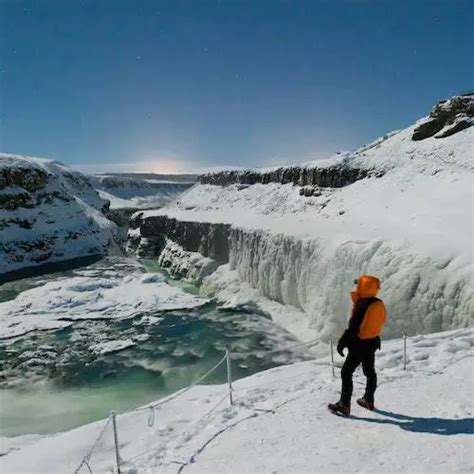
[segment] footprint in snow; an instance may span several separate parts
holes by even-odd
[[[454,353],[465,350],[469,350],[471,346],[468,342],[456,341],[449,341],[451,342],[447,342],[444,344],[444,348],[447,352]]]
[[[421,361],[425,360],[429,358],[429,353],[427,352],[419,352],[414,354],[413,353],[412,359],[416,361]]]
[[[458,340],[463,343],[469,344],[470,347],[474,346],[474,336],[469,336],[467,337],[463,337]]]
[[[384,368],[393,368],[399,366],[402,359],[402,355],[397,355],[389,357],[382,361],[381,367]]]
[[[415,347],[433,347],[439,344],[437,343],[439,342],[432,340],[422,340],[422,341],[415,343]]]

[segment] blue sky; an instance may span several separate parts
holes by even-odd
[[[391,130],[407,126],[428,112],[435,101],[473,88],[474,1],[342,1],[256,0],[252,1],[36,0],[0,0],[0,151],[50,157],[78,166],[85,171],[137,171],[176,172],[200,170],[215,166],[263,166],[307,161],[359,146]]]

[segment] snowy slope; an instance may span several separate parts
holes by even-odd
[[[378,356],[379,388],[376,396],[377,412],[367,412],[353,403],[352,419],[346,420],[329,414],[324,406],[338,397],[339,380],[331,377],[328,357],[277,368],[237,381],[234,385],[234,406],[229,408],[227,386],[198,386],[159,407],[152,419],[150,410],[120,414],[117,419],[122,469],[126,473],[175,473],[198,472],[214,473],[329,472],[441,472],[445,473],[470,472],[474,469],[474,424],[472,394],[474,388],[472,379],[474,332],[473,328],[408,339],[408,371],[402,369],[402,340],[394,340],[384,344]],[[57,473],[74,471],[104,428],[105,420],[64,433],[50,436],[27,436],[1,440],[0,470],[10,473]],[[88,461],[93,472],[110,472],[114,466],[113,435],[109,424]],[[355,381],[355,395],[362,394],[364,381],[362,374],[358,370]],[[84,464],[81,472],[89,472]]]
[[[84,175],[60,163],[51,160],[13,155],[0,154],[0,274],[22,268],[35,266],[48,262],[55,262],[84,256],[104,254],[114,238],[117,227],[102,214],[108,207],[108,202],[102,199]]]
[[[241,282],[249,284],[264,296],[281,303],[294,306],[306,314],[310,329],[324,337],[342,330],[346,322],[350,302],[347,293],[355,276],[366,272],[378,275],[383,281],[382,296],[388,305],[389,315],[386,336],[395,337],[405,330],[412,334],[440,331],[472,324],[474,312],[473,269],[473,213],[474,127],[469,127],[445,137],[452,124],[447,124],[435,135],[419,140],[412,139],[419,126],[435,119],[428,117],[401,131],[392,133],[355,152],[337,156],[323,162],[306,163],[306,167],[333,168],[339,166],[370,171],[368,177],[339,188],[317,188],[312,196],[300,195],[300,186],[276,183],[247,185],[231,184],[226,186],[198,185],[181,196],[179,201],[159,211],[146,211],[141,218],[144,224],[149,216],[164,215],[182,221],[231,223],[228,270],[236,272]],[[216,289],[223,291],[223,285],[214,278]],[[289,317],[286,326],[290,330],[292,322]]]

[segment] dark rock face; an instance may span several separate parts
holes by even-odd
[[[412,140],[416,141],[425,139],[431,137],[440,131],[444,126],[444,121],[437,119],[431,119],[419,125],[414,131],[412,136]]]
[[[188,251],[199,253],[214,260],[219,264],[227,263],[229,258],[229,239],[230,224],[180,221],[165,215],[159,216],[151,216],[143,218],[143,213],[138,213],[131,219],[131,229],[140,229],[139,237],[129,237],[128,249],[137,252],[140,257],[158,257],[164,248],[167,238],[178,244]]]
[[[232,184],[248,185],[274,183],[286,184],[290,183],[301,186],[311,186],[337,188],[344,187],[368,176],[369,172],[363,169],[353,168],[341,164],[336,166],[328,167],[317,167],[311,168],[295,166],[293,167],[281,167],[271,171],[266,171],[260,172],[256,170],[230,171],[225,171],[200,175],[198,179],[201,184],[207,184],[224,186]]]
[[[309,197],[314,196],[321,196],[321,191],[316,187],[307,185],[309,186],[300,187],[299,194],[301,196]]]
[[[453,123],[451,127],[445,129],[443,132],[436,135],[435,138],[444,138],[455,134],[473,125],[474,121],[474,120],[466,118],[462,118]]]
[[[42,170],[29,168],[25,166],[26,167],[5,168],[0,171],[0,190],[10,187],[17,187],[22,188],[31,193],[35,192],[45,187],[48,181],[48,174]]]
[[[110,209],[103,213],[106,214],[107,218],[113,222],[119,227],[127,228],[128,229],[132,215],[139,211],[141,209],[133,208],[122,208]]]
[[[435,138],[443,138],[454,134],[473,125],[474,121],[474,94],[468,94],[463,96],[456,96],[450,99],[439,102],[432,110],[428,119],[419,125],[414,131],[412,139],[416,141],[435,136]],[[441,133],[437,133],[447,127],[449,127]]]
[[[0,195],[0,208],[11,211],[11,210],[15,210],[18,208],[34,208],[35,204],[31,197],[30,193],[24,192],[19,193],[4,193]]]
[[[7,167],[0,170],[0,192],[9,188],[16,190],[11,192],[3,192],[0,196],[0,208],[8,210],[14,210],[18,208],[33,208],[37,205],[36,198],[47,193],[39,193],[36,195],[33,194],[43,189],[48,182],[48,174],[42,170],[19,166],[10,168]],[[22,189],[21,193],[18,189]]]
[[[26,192],[4,193],[0,194],[0,208],[7,210],[15,210],[19,208],[33,209],[42,205],[55,203],[55,201],[70,202],[71,198],[65,192],[54,191],[50,192],[39,192],[35,193],[31,192]]]
[[[112,176],[107,176],[103,177],[92,177],[91,180],[98,189],[109,191],[113,194],[115,189],[117,196],[125,198],[130,197],[130,193],[126,194],[122,194],[127,190],[131,190],[135,189],[140,196],[140,190],[147,189],[168,192],[184,191],[195,184],[195,179],[189,182],[183,181],[176,182],[172,181],[168,182],[159,182],[147,181],[131,178],[120,178]]]
[[[104,183],[104,180],[109,183],[118,182],[126,183],[128,181],[135,181],[139,182],[145,180],[157,181],[162,182],[193,184],[196,182],[197,175],[193,174],[167,174],[145,173],[107,173],[105,174],[101,174],[95,175],[96,179]],[[117,184],[111,184],[111,187],[117,187]]]

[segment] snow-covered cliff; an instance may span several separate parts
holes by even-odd
[[[345,326],[349,307],[348,291],[354,278],[365,272],[378,275],[383,281],[382,297],[386,300],[390,315],[385,335],[394,336],[405,330],[414,333],[439,331],[472,324],[474,312],[472,227],[474,130],[472,126],[474,96],[452,98],[437,105],[429,116],[404,130],[392,133],[354,152],[288,169],[300,173],[299,178],[279,179],[286,174],[281,172],[271,179],[275,170],[226,172],[201,177],[201,184],[183,194],[178,202],[157,212],[149,211],[136,215],[129,236],[129,247],[145,255],[164,255],[168,266],[178,268],[170,260],[183,257],[183,252],[176,252],[176,242],[186,251],[197,252],[212,258],[212,249],[219,246],[221,255],[228,255],[227,264],[208,278],[221,291],[225,285],[217,279],[228,279],[231,273],[239,281],[259,290],[261,295],[302,310],[307,316],[310,328],[325,337]],[[324,175],[328,180],[315,179],[309,183],[300,177]],[[227,224],[227,235],[215,231],[216,224]],[[197,271],[184,265],[179,274]]]
[[[51,160],[6,154],[0,154],[0,274],[28,267],[33,267],[49,262],[56,262],[80,257],[104,254],[115,238],[116,226],[103,215],[108,210],[109,202],[101,198],[84,175],[60,163]]]
[[[170,176],[166,179],[141,178],[140,175],[99,175],[90,177],[91,182],[98,191],[101,197],[110,201],[110,209],[117,209],[131,208],[136,209],[145,209],[161,207],[194,184],[196,180],[190,175],[181,176],[177,175],[176,177]]]

